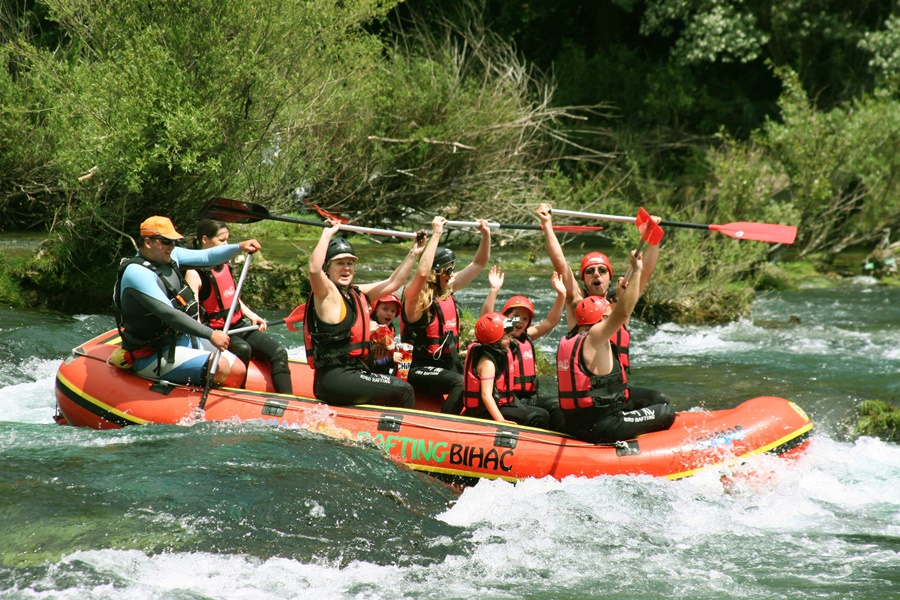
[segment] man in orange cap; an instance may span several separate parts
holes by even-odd
[[[121,365],[133,369],[136,374],[152,379],[164,379],[173,383],[203,385],[212,353],[199,345],[198,338],[206,339],[218,350],[227,351],[229,336],[221,331],[212,329],[197,320],[197,303],[190,287],[185,283],[181,269],[191,267],[209,267],[222,264],[242,252],[253,253],[260,249],[260,243],[254,239],[203,250],[186,249],[175,244],[184,238],[175,228],[171,220],[163,216],[152,216],[141,222],[137,256],[122,259],[119,265],[114,293],[117,323],[122,337],[122,345],[125,355]],[[216,383],[244,380],[243,365],[232,353],[223,352],[216,373]]]

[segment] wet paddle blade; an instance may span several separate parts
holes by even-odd
[[[722,225],[709,225],[708,228],[737,239],[759,241],[783,244],[791,244],[796,240],[797,228],[793,226],[750,222],[735,222]]]
[[[264,207],[260,205],[222,197],[213,197],[205,206],[201,215],[202,218],[212,219],[232,223],[249,223],[261,221],[271,217],[268,210]]]

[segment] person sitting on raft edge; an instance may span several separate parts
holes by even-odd
[[[406,257],[387,279],[369,284],[354,285],[355,268],[358,258],[350,242],[340,237],[334,237],[340,230],[340,223],[328,221],[329,226],[324,229],[318,242],[310,256],[308,270],[312,291],[306,305],[304,324],[304,337],[309,363],[314,369],[313,391],[316,397],[325,403],[344,406],[368,403],[409,408],[414,407],[414,393],[410,385],[396,377],[371,371],[367,363],[371,351],[370,330],[370,304],[372,298],[381,298],[397,290],[407,279],[414,263],[425,247],[425,235],[417,238]]]
[[[564,308],[566,291],[559,273],[553,272],[550,283],[557,294],[557,298],[547,315],[542,321],[534,324],[535,310],[533,302],[525,296],[515,295],[508,299],[502,310],[503,316],[516,320],[510,346],[513,376],[512,383],[512,390],[518,399],[525,405],[536,406],[547,411],[550,417],[548,429],[555,431],[563,431],[564,418],[556,396],[540,396],[538,386],[535,340],[551,332],[558,324]],[[504,276],[501,268],[495,265],[490,271],[488,276],[490,288],[482,307],[481,315],[493,312],[497,296],[503,284]]]
[[[582,299],[593,295],[615,302],[615,289],[610,289],[613,275],[612,265],[608,256],[598,251],[586,253],[581,260],[579,275],[580,287],[576,281],[573,272],[566,260],[552,225],[552,209],[549,203],[541,203],[536,212],[543,227],[546,249],[554,268],[562,277],[567,291],[566,306],[567,330],[571,333],[577,326],[575,315],[575,308]],[[631,334],[629,328],[630,316],[615,334],[613,341],[619,350],[619,356],[626,373],[630,373],[630,348]],[[636,277],[639,284],[638,294],[642,294],[657,264],[659,253],[659,245],[648,245],[644,254],[644,268],[642,274]],[[660,391],[648,388],[631,386],[631,397],[644,399],[652,404],[669,403],[667,395]],[[659,216],[651,216],[657,224],[661,220]]]
[[[205,382],[213,353],[200,347],[197,338],[207,339],[221,353],[215,373],[215,383],[233,386],[243,381],[246,370],[235,355],[228,351],[230,336],[197,321],[198,306],[192,290],[184,280],[181,269],[188,267],[209,267],[224,263],[242,252],[253,253],[262,248],[257,240],[252,239],[236,244],[227,244],[204,250],[192,250],[175,245],[185,238],[177,231],[169,217],[151,216],[140,224],[137,255],[122,259],[119,265],[113,297],[117,324],[122,340],[122,351],[109,362],[123,368],[131,368],[137,375],[151,379],[165,379],[174,383],[201,385]]]
[[[591,294],[580,301],[575,311],[577,329],[561,340],[557,356],[557,370],[560,406],[565,414],[565,432],[583,441],[591,443],[609,443],[632,438],[641,434],[668,429],[674,421],[676,414],[669,404],[650,404],[646,399],[630,397],[626,373],[620,361],[618,349],[611,339],[632,312],[639,297],[639,285],[626,285],[624,278],[619,278],[617,290],[618,301],[613,308],[605,298]],[[630,261],[634,276],[640,277],[642,266],[641,256],[631,252]]]
[[[523,404],[514,393],[512,387],[514,376],[510,346],[517,318],[510,319],[497,312],[490,312],[480,317],[475,326],[476,341],[469,344],[464,370],[464,396],[465,415],[478,418],[491,419],[500,422],[512,422],[533,427],[547,428],[550,418],[548,412],[543,408]]]

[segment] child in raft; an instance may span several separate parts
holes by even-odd
[[[536,406],[547,411],[550,419],[548,428],[554,431],[562,431],[564,424],[564,417],[556,396],[542,397],[538,396],[538,379],[536,373],[536,352],[533,341],[547,334],[555,328],[559,322],[565,305],[566,291],[564,281],[558,273],[554,272],[551,277],[551,285],[557,294],[556,300],[544,320],[534,324],[535,309],[531,300],[521,295],[512,296],[503,307],[502,315],[517,321],[512,333],[511,353],[513,378],[511,384],[513,393],[527,406]],[[490,289],[481,309],[482,315],[494,312],[494,306],[499,292],[504,282],[504,275],[501,268],[496,265],[491,268],[488,276]]]
[[[374,372],[395,375],[397,363],[401,362],[402,356],[395,344],[395,336],[396,332],[394,322],[401,309],[401,300],[395,292],[389,295],[378,299],[373,306],[370,318],[373,325],[372,333],[373,351],[373,364],[372,368]]]

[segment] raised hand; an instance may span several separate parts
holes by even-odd
[[[502,287],[504,280],[504,275],[502,269],[499,265],[494,265],[490,270],[488,276],[489,285],[492,290],[499,291]]]

